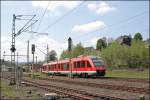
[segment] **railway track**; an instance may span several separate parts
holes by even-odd
[[[114,77],[90,77],[90,78],[86,78],[90,80],[91,79],[91,80],[94,79],[98,80],[96,79],[100,80],[107,79],[108,80],[121,81],[134,82],[145,83],[149,84],[150,82],[150,80],[149,79],[145,79],[133,78],[128,78]],[[67,76],[58,76],[61,78],[62,77],[63,78]],[[11,73],[9,72],[3,72],[1,73],[6,73],[5,76],[7,73]],[[29,75],[24,75],[24,77],[27,77]],[[56,77],[58,77],[57,75]],[[76,78],[76,77],[75,76],[75,78]],[[81,77],[81,79],[82,79],[82,78]]]
[[[111,80],[122,81],[135,82],[145,83],[149,83],[150,81],[150,80],[143,79],[135,78],[128,78],[114,77],[98,77],[100,78],[96,77],[91,77],[94,79],[106,79]]]
[[[120,81],[134,82],[142,83],[146,83],[149,84],[150,80],[149,79],[145,79],[133,78],[129,78],[115,77],[100,77],[96,76],[98,77],[90,77],[85,79],[93,80],[91,79],[99,80],[103,80],[108,79],[106,80]],[[83,79],[84,78],[74,77],[75,78]],[[60,76],[59,77],[63,77],[63,78],[67,76]],[[59,76],[57,76],[55,76],[57,77]]]
[[[67,80],[54,79],[46,78],[36,77],[37,79],[42,80],[52,81],[56,82],[60,82],[63,83],[61,82],[68,84],[83,85],[84,83],[84,86],[88,86],[98,88],[102,88],[114,90],[126,91],[134,93],[138,93],[149,94],[150,93],[150,89],[144,88],[130,87],[125,86],[121,85],[117,86],[119,85],[114,85],[106,84],[98,83],[84,82],[75,81]]]
[[[36,77],[36,79],[43,80],[51,81],[64,83],[67,84],[84,85],[83,84],[85,85],[83,86],[93,87],[97,88],[101,88],[115,90],[126,91],[134,93],[136,93],[149,94],[150,92],[150,88],[144,88],[134,87],[130,87],[123,85],[116,85],[112,84],[114,85],[101,83],[86,82],[77,81],[67,80],[58,79],[50,78],[46,78]],[[107,77],[105,77],[109,79],[111,78]],[[118,79],[118,78],[112,78],[114,79]],[[133,80],[136,81],[137,81],[137,79]],[[143,79],[140,79],[141,82]],[[26,77],[28,76],[23,76]],[[122,78],[119,78],[119,80],[120,79]],[[104,79],[103,77],[102,79]]]
[[[112,97],[107,95],[107,96],[102,94],[98,94],[94,93],[95,94],[89,93],[86,91],[77,90],[69,88],[61,87],[54,85],[45,85],[30,81],[24,80],[26,83],[27,84],[31,84],[29,85],[35,86],[46,89],[46,90],[50,90],[49,89],[55,92],[60,94],[64,94],[72,97],[75,99],[89,100],[98,99],[113,100],[125,100],[127,99],[123,99],[118,97]]]
[[[96,100],[94,99],[99,100],[126,100],[128,99],[117,97],[115,97],[103,94],[90,93],[86,91],[73,89],[71,88],[62,87],[54,85],[50,85],[50,84],[47,85],[36,82],[29,80],[24,79],[21,81],[24,81],[23,85],[24,84],[35,87],[48,91],[52,91],[60,95],[65,95],[70,97],[74,99],[81,100]],[[12,78],[4,77],[6,78],[2,77],[5,79],[11,80],[10,79]]]
[[[150,89],[142,88],[132,87],[122,86],[124,85],[120,86],[116,85],[116,87],[114,84],[112,85],[99,83],[85,82],[69,80],[63,80],[52,78],[47,78],[35,77],[35,80],[28,80],[27,77],[24,76],[23,82],[24,80],[25,82],[25,84],[28,85],[39,88],[43,89],[47,91],[51,91],[52,93],[52,91],[60,95],[62,95],[62,94],[66,96],[68,96],[75,99],[80,99],[78,98],[83,99],[90,100],[94,98],[96,98],[96,100],[97,100],[97,98],[101,100],[101,99],[104,100],[102,99],[109,100],[127,100],[126,97],[122,99],[123,98],[116,97],[116,95],[110,96],[107,95],[109,94],[97,94],[93,92],[91,93],[89,93],[89,91],[82,89],[84,90],[80,90],[72,89],[72,87],[68,88],[68,87],[63,88],[65,87],[56,86],[54,83],[53,85],[48,83],[50,81],[58,82],[59,83],[72,84],[76,86],[77,85],[81,85],[79,86],[83,85],[86,86],[90,88],[92,87],[99,88],[103,88],[112,90],[116,90],[127,91],[133,93],[138,93],[146,95],[150,93]],[[3,75],[3,77],[11,77],[8,74],[7,75]]]

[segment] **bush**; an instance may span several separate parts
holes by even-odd
[[[148,48],[145,47],[145,43],[142,41],[135,41],[133,40],[130,47],[126,45],[120,45],[119,43],[115,42],[114,41],[111,45],[104,49],[102,49],[101,55],[104,59],[108,66],[112,66],[114,68],[122,68],[120,67],[129,68],[138,68],[142,67],[144,68],[148,68],[148,54],[149,56]]]

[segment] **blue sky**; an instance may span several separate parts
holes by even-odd
[[[62,50],[67,48],[67,40],[69,36],[71,36],[74,44],[81,42],[85,46],[93,46],[95,47],[97,39],[103,37],[111,38],[116,39],[119,35],[132,34],[132,38],[136,32],[141,32],[144,39],[149,38],[149,2],[147,1],[102,1],[70,1],[72,2],[64,1],[51,1],[53,2],[45,1],[37,1],[39,2],[33,1],[1,1],[1,24],[2,52],[6,50],[6,54],[10,54],[11,37],[12,19],[12,14],[21,15],[30,15],[36,14],[35,19],[40,19],[43,14],[47,6],[48,6],[43,18],[38,21],[32,28],[32,30],[41,33],[48,33],[48,35],[31,35],[34,33],[23,33],[16,38],[16,46],[18,54],[26,54],[26,46],[29,39],[31,44],[35,43],[42,51],[46,52],[46,48],[42,46],[49,45],[50,50],[54,49],[58,53],[58,57],[61,54]],[[16,30],[20,29],[25,23],[25,21],[16,21]],[[40,60],[44,60],[44,55],[40,51],[36,50],[36,54]],[[24,61],[27,59],[22,57],[20,61]],[[10,56],[5,58],[10,60]],[[59,18],[60,20],[56,22]],[[39,27],[40,20],[41,23]],[[65,17],[61,17],[65,15]],[[54,24],[52,23],[57,22]]]

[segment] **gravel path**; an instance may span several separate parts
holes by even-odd
[[[104,84],[112,85],[115,84],[113,85],[124,86],[132,87],[143,88],[149,88],[149,83],[145,83],[135,82],[121,81],[120,80],[118,81],[111,79],[112,80],[108,79],[92,79],[78,78],[71,79],[66,77],[59,77],[55,76],[57,77],[54,76],[53,78],[49,77],[47,78],[54,79],[69,80],[73,81],[86,82],[90,83],[89,82],[91,83]]]

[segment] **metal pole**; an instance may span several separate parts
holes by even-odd
[[[71,56],[72,46],[72,40],[70,36],[68,39],[68,50]],[[72,70],[71,57],[69,57],[69,61],[70,71],[70,78],[72,78]]]
[[[34,77],[34,52],[33,54],[33,60],[32,69],[32,73],[33,77],[32,78]]]
[[[5,51],[3,52],[4,54],[3,53],[3,58],[2,65],[4,66],[4,70],[6,68],[5,65]],[[2,72],[2,67],[0,68],[1,70]]]
[[[19,85],[19,81],[18,68],[18,51],[17,54],[17,64],[16,68],[17,66],[16,71],[16,89],[18,89]]]
[[[48,62],[48,50],[49,52],[48,43],[47,45],[47,64]]]
[[[5,54],[6,52],[4,50],[3,54],[4,52],[3,57],[3,64],[5,60]]]
[[[12,76],[13,76],[15,77],[11,79],[10,82],[11,85],[15,85],[16,84],[15,80],[16,76],[15,78],[16,74],[14,73],[16,73],[15,60],[15,49],[16,51],[15,46],[15,22],[16,18],[15,14],[13,14],[13,18],[12,31],[12,43],[10,51],[11,49],[11,58],[12,72]]]
[[[27,42],[27,65],[30,70],[29,61],[29,39]]]
[[[36,57],[36,61],[35,70],[37,70],[37,55]]]
[[[36,65],[37,63],[37,55],[36,57]]]

